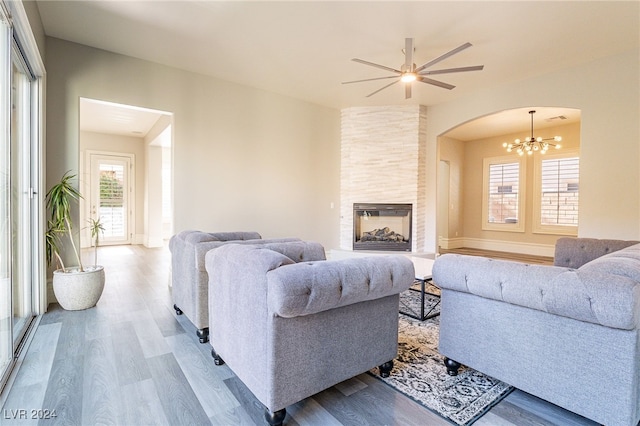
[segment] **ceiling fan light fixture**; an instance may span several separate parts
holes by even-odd
[[[405,58],[404,64],[398,69],[356,58],[352,58],[352,61],[394,73],[394,75],[364,79],[342,82],[342,84],[358,83],[376,80],[391,79],[396,80],[371,93],[367,97],[374,95],[398,82],[404,83],[405,99],[411,99],[412,85],[408,84],[415,81],[443,88],[451,91],[456,86],[426,77],[431,74],[442,74],[482,70],[484,65],[434,70],[428,70],[428,68],[471,46],[468,42],[424,64],[418,67],[413,62],[413,54],[415,50],[413,42],[413,38],[405,38],[405,47],[403,51]]]
[[[404,72],[401,77],[401,81],[405,83],[409,83],[417,80],[417,74],[412,72]]]

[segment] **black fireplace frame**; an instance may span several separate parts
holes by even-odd
[[[353,250],[370,250],[393,251],[412,251],[412,214],[413,204],[372,203],[353,203]],[[360,218],[365,211],[375,213],[379,215],[398,216],[408,216],[409,224],[409,230],[405,240],[401,242],[384,242],[386,241],[364,242],[358,241],[358,236],[361,234],[360,229]]]

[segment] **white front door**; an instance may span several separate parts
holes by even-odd
[[[126,156],[98,154],[90,154],[91,170],[90,189],[91,195],[89,216],[94,219],[100,218],[105,231],[100,237],[100,245],[131,244],[131,229],[130,225],[131,217],[131,187],[130,182],[131,158]]]

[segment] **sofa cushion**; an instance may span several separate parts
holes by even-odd
[[[267,273],[268,289],[268,305],[271,312],[282,317],[293,317],[312,314],[330,309],[400,293],[410,287],[415,278],[413,262],[404,256],[377,256],[314,262],[306,262],[282,266]]]

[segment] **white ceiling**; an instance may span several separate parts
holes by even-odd
[[[135,137],[144,138],[162,115],[167,115],[168,113],[149,109],[84,98],[80,98],[80,130],[84,131]]]
[[[639,3],[635,1],[612,2],[556,1],[413,1],[406,2],[336,1],[316,2],[308,1],[124,1],[37,1],[46,35],[274,92],[333,108],[374,105],[436,105],[476,91],[574,66],[639,47]],[[483,64],[484,71],[441,75],[434,78],[458,86],[451,91],[421,83],[414,83],[413,98],[405,101],[401,84],[397,84],[369,98],[364,97],[387,83],[378,81],[345,85],[340,82],[389,75],[384,71],[351,61],[358,58],[395,68],[402,66],[405,36],[415,39],[415,62],[420,65],[466,42],[471,42],[473,46],[441,62],[433,69]],[[528,127],[526,113],[524,129]]]

